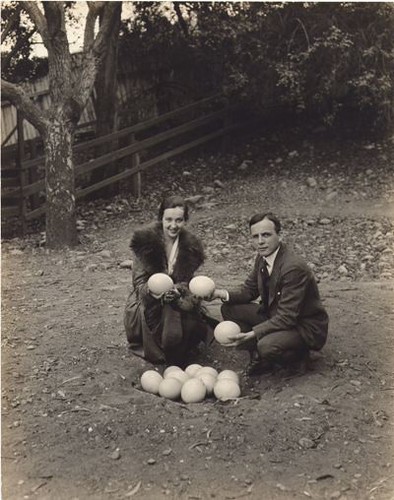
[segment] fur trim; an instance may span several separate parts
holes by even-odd
[[[167,260],[165,250],[162,227],[160,223],[156,223],[136,231],[131,240],[130,247],[149,274],[160,272],[166,272],[167,266]],[[175,282],[188,281],[192,278],[194,273],[203,262],[205,257],[201,241],[194,235],[185,229],[182,229],[179,236],[179,240],[178,255],[172,276]]]

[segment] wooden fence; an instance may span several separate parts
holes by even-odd
[[[106,187],[127,181],[133,193],[137,197],[141,195],[141,173],[155,165],[215,139],[222,138],[243,125],[232,119],[234,111],[221,96],[214,96],[182,107],[157,117],[107,135],[89,140],[74,146],[73,150],[75,167],[76,191],[76,200],[81,199]],[[9,183],[2,190],[2,216],[4,224],[16,217],[25,230],[27,222],[43,216],[46,210],[45,202],[44,157],[25,159],[25,147],[21,136],[16,157],[16,166],[7,169],[7,165],[2,166],[2,176],[11,170],[18,183],[17,187]],[[18,132],[23,135],[23,124],[18,120]],[[101,169],[99,179],[93,174]]]

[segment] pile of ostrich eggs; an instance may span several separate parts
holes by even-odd
[[[232,321],[222,321],[215,327],[214,332],[214,337],[220,344],[225,345],[231,342],[231,338],[236,335],[242,332],[238,324]]]
[[[147,284],[149,289],[151,293],[156,295],[160,295],[172,289],[174,285],[173,281],[171,277],[164,273],[156,273],[149,277]]]
[[[163,377],[157,370],[148,370],[141,375],[140,382],[143,390],[152,394],[174,401],[180,401],[184,403],[201,403],[207,398],[215,397],[222,402],[240,397],[241,392],[238,374],[234,370],[225,369],[219,372],[217,369],[211,366],[202,366],[196,363],[187,366],[184,370],[178,366],[172,365],[167,367],[163,373]]]
[[[193,295],[198,297],[203,298],[211,296],[215,289],[215,285],[214,281],[210,278],[205,276],[195,276],[189,283],[189,289]]]

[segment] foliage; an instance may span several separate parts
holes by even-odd
[[[123,22],[120,37],[119,57],[129,66],[128,72],[150,81],[151,88],[161,109],[176,96],[191,100],[216,92],[225,92],[233,101],[243,103],[251,112],[263,114],[267,107],[280,105],[289,112],[294,111],[332,127],[344,124],[357,124],[364,128],[389,130],[393,122],[394,89],[392,76],[394,72],[394,4],[388,2],[312,3],[290,2],[132,2],[133,15]],[[25,42],[12,69],[16,79],[29,78],[38,67],[36,62],[29,59],[29,45]],[[9,36],[23,38],[23,31],[30,28],[22,23]],[[3,9],[3,25],[18,2],[11,2],[9,10]]]
[[[392,77],[394,48],[393,38],[394,8],[390,3],[344,3],[188,2],[174,3],[178,8],[164,10],[159,2],[136,2],[136,19],[123,27],[123,47],[129,47],[125,52],[132,52],[136,67],[149,67],[163,70],[167,78],[179,79],[179,83],[204,91],[224,91],[236,101],[240,100],[254,111],[263,112],[267,106],[282,105],[332,126],[345,122],[351,115],[353,120],[377,128],[388,128],[392,123],[392,109],[394,98]],[[162,74],[157,81],[162,85],[165,80]]]
[[[119,54],[124,68],[128,66],[130,74],[149,79],[151,83],[151,88],[159,102],[166,99],[169,94],[183,96],[193,100],[211,93],[215,90],[211,84],[211,78],[207,77],[209,73],[209,60],[204,56],[199,54],[192,38],[182,29],[174,11],[159,2],[134,2],[135,14],[133,18],[123,22],[120,35]]]
[[[31,58],[32,46],[32,37],[35,31],[29,19],[24,15],[18,2],[13,1],[2,6],[1,26],[2,36],[2,43],[5,42],[4,48],[2,47],[1,59],[2,65],[2,76],[11,82],[18,83],[28,80],[42,71],[47,73],[47,66],[46,62],[35,58]]]
[[[34,55],[34,46],[41,44],[40,38],[34,25],[24,10],[21,2],[12,0],[7,2],[2,2],[1,30],[2,32],[2,45],[1,60],[2,64],[1,73],[3,78],[10,82],[18,84],[42,77],[48,74],[48,62],[47,58]],[[76,22],[72,8],[75,2],[65,2],[65,12],[69,23]]]
[[[300,108],[318,113],[327,124],[332,125],[349,109],[356,109],[360,118],[372,119],[376,127],[390,125],[392,120],[391,111],[394,96],[392,79],[393,69],[393,18],[394,10],[387,4],[326,4],[312,6],[305,10],[303,17],[296,17],[303,28],[289,50],[288,56],[275,65],[278,77],[277,85],[285,91],[283,97]],[[305,41],[301,43],[304,35]]]

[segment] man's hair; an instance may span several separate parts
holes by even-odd
[[[161,221],[165,210],[170,208],[174,208],[178,207],[183,208],[184,212],[184,220],[187,221],[189,217],[189,210],[187,202],[180,196],[175,195],[164,198],[160,205],[158,215],[158,220]]]
[[[249,229],[253,225],[261,221],[266,218],[267,219],[274,223],[276,233],[279,234],[281,230],[281,223],[277,216],[274,213],[270,212],[267,212],[263,213],[259,213],[252,216],[249,221]]]

